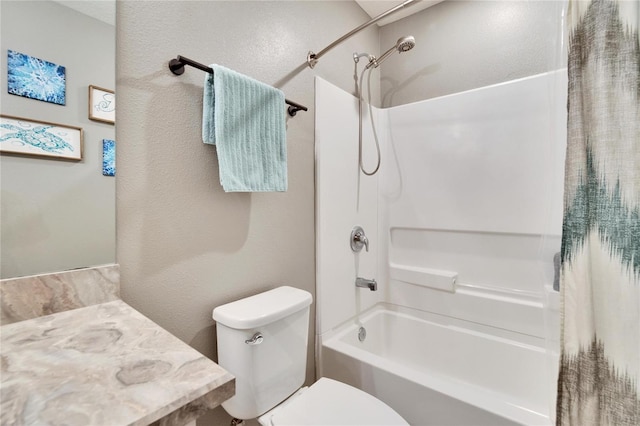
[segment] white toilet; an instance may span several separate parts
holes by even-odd
[[[236,395],[222,404],[225,410],[234,417],[242,420],[256,418],[263,426],[352,425],[409,425],[406,421],[390,407],[374,397],[356,388],[328,378],[322,378],[309,387],[300,389],[305,379],[309,316],[312,295],[304,290],[284,286],[218,307],[213,310],[213,317],[217,324],[218,364],[236,376]]]

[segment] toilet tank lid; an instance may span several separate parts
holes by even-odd
[[[213,319],[219,323],[234,329],[253,329],[279,320],[289,315],[308,307],[312,301],[312,295],[307,291],[287,286],[282,286],[265,292],[216,307],[213,311]]]

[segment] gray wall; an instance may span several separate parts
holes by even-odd
[[[0,275],[5,278],[111,263],[115,262],[115,179],[102,175],[102,139],[113,139],[115,134],[113,125],[88,120],[88,86],[91,84],[107,88],[115,88],[114,60],[115,52],[115,31],[114,27],[50,1],[4,1],[0,2],[1,26],[1,110],[3,114],[81,127],[85,130],[83,160],[78,162],[10,155],[0,155],[0,200],[1,204]],[[67,74],[66,95],[66,107],[14,95],[7,94],[7,48],[65,66]]]
[[[117,258],[121,266],[121,294],[125,301],[207,356],[216,360],[215,329],[211,314],[213,307],[284,284],[315,292],[314,179],[314,75],[321,76],[348,91],[353,91],[353,52],[378,50],[378,28],[372,27],[324,56],[313,71],[305,67],[307,50],[318,50],[369,18],[354,2],[254,2],[224,1],[152,2],[118,1],[117,76],[118,105]],[[201,143],[203,72],[189,67],[179,78],[167,70],[168,60],[179,54],[204,63],[219,63],[282,89],[287,97],[310,108],[287,121],[289,188],[287,193],[224,193],[219,182],[215,147]],[[219,408],[199,424],[228,424],[230,418]],[[314,381],[313,336],[310,332],[307,381]]]
[[[415,36],[417,45],[412,51],[398,55],[394,55],[381,65],[381,83],[382,103],[384,107],[395,106],[503,82],[564,67],[561,51],[560,27],[562,2],[552,1],[466,1],[448,0],[403,19],[381,27],[381,45],[383,49],[393,45],[399,37],[410,34]]]

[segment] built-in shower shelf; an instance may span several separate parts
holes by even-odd
[[[392,263],[390,265],[390,276],[392,280],[397,280],[416,285],[454,293],[456,288],[456,281],[458,276],[457,272],[403,265]]]

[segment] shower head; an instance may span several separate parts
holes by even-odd
[[[398,40],[395,46],[399,53],[405,52],[412,49],[415,45],[416,44],[415,39],[413,36],[406,36],[399,39]]]
[[[387,58],[396,50],[401,53],[411,50],[416,44],[414,36],[405,36],[397,40],[396,45],[389,49],[378,58],[373,60],[368,63],[367,68],[373,67],[376,68]]]

